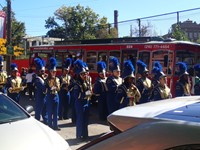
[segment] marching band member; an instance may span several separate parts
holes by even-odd
[[[158,68],[160,70],[162,70],[162,66],[159,61],[155,61],[154,64],[152,71],[152,73],[154,76],[152,78],[151,83],[152,81],[152,86],[155,87],[156,87],[156,85],[160,82],[158,81],[156,76]]]
[[[122,73],[123,78],[123,82],[122,85],[119,86],[116,97],[115,98],[116,102],[119,103],[119,107],[120,109],[128,106],[133,106],[137,104],[135,103],[138,103],[141,96],[139,91],[138,89],[134,84],[135,77],[134,74],[134,70],[135,70],[133,65],[131,61],[129,60],[124,62],[123,75]]]
[[[48,126],[54,129],[55,130],[60,130],[58,126],[58,117],[59,101],[59,97],[58,92],[60,89],[60,82],[58,77],[56,77],[56,67],[57,63],[55,58],[53,57],[52,56],[49,60],[49,64],[48,71],[49,73],[47,78],[46,81],[47,94],[46,96],[47,104],[46,102],[47,107],[48,119]]]
[[[23,86],[21,77],[16,75],[18,74],[18,68],[16,64],[14,63],[13,63],[10,65],[11,69],[11,74],[7,79],[7,83],[6,88],[7,86],[7,92],[8,96],[14,100],[15,102],[19,103],[20,97],[20,92],[24,90],[25,86]]]
[[[102,120],[106,120],[107,118],[108,112],[107,108],[106,97],[108,89],[106,85],[106,78],[107,80],[106,73],[106,65],[104,61],[99,61],[98,63],[97,61],[97,66],[98,76],[95,82],[94,87],[94,94],[96,97],[98,101],[98,105],[99,119]]]
[[[68,115],[70,102],[70,97],[69,86],[71,81],[71,77],[69,73],[72,62],[72,59],[70,58],[66,58],[63,65],[63,69],[62,74],[60,78],[61,87],[59,93],[60,102],[59,105],[59,118],[60,120],[64,119],[68,119]]]
[[[138,60],[137,63],[138,69],[138,73],[142,76],[136,81],[136,85],[140,92],[141,96],[139,103],[145,103],[150,101],[151,96],[153,87],[152,86],[151,80],[148,77],[149,72],[147,68],[146,69],[147,65],[145,63],[140,60]]]
[[[46,92],[46,88],[45,81],[48,75],[45,72],[45,61],[40,58],[36,58],[35,57],[34,62],[36,66],[36,74],[33,75],[33,87],[36,87],[34,88],[35,104],[35,118],[40,121],[40,116],[42,116],[44,123],[47,124],[47,119],[46,102],[46,97],[45,99]]]
[[[176,97],[181,96],[187,96],[191,95],[190,92],[189,74],[187,71],[187,67],[186,63],[182,62],[178,62],[176,65],[179,67],[177,68],[178,70],[177,72],[179,76],[179,80],[177,81],[175,91],[175,95]]]
[[[196,64],[194,67],[195,72],[196,76],[195,79],[194,91],[194,95],[200,95],[200,64]]]
[[[84,139],[88,137],[88,127],[89,113],[89,109],[90,99],[92,95],[91,87],[90,86],[87,81],[87,76],[88,74],[86,70],[84,62],[80,60],[76,60],[74,63],[75,71],[78,76],[76,82],[74,86],[74,92],[73,90],[75,100],[76,116],[76,138],[79,139],[83,138]]]
[[[158,84],[154,87],[153,92],[153,99],[154,101],[159,100],[167,99],[168,98],[172,98],[172,93],[171,95],[170,89],[167,85],[166,83],[167,79],[166,81],[166,76],[161,69],[163,68],[161,67],[159,68],[157,67],[154,68],[155,78],[158,82]],[[156,69],[158,70],[155,70]]]
[[[110,60],[109,68],[112,73],[112,75],[107,78],[106,83],[108,89],[107,96],[107,100],[108,114],[110,114],[115,111],[119,107],[115,101],[115,96],[116,96],[119,85],[123,84],[122,83],[122,78],[119,76],[121,75],[120,72],[120,68],[119,64],[120,65],[119,61],[116,57],[112,57]]]
[[[3,64],[4,66],[3,62],[3,58],[4,57],[0,56],[0,92],[5,93],[6,93],[5,84],[6,86],[7,78],[7,72],[3,70]]]

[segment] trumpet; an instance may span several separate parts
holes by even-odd
[[[45,73],[41,75],[43,76],[42,77],[44,80],[47,79],[48,75],[49,74]]]

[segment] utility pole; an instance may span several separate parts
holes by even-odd
[[[7,0],[7,13],[6,11],[7,17],[7,22],[6,27],[7,35],[6,33],[7,37],[7,48],[6,63],[6,69],[9,74],[10,72],[10,66],[11,62],[12,54],[13,49],[11,43],[11,0]]]

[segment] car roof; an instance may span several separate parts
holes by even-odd
[[[170,99],[163,100],[151,102],[134,106],[127,107],[116,111],[111,114],[108,118],[108,122],[116,127],[120,130],[122,131],[137,125],[145,122],[149,122],[161,120],[172,120],[191,121],[199,123],[200,123],[200,96],[186,96],[182,97],[178,97]]]

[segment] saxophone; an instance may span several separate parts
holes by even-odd
[[[91,78],[89,75],[86,80],[83,84],[83,88],[86,90],[85,95],[85,99],[90,100],[92,96],[92,89]]]
[[[63,80],[62,80],[61,87],[63,87],[64,90],[68,91],[68,87],[70,83],[70,78],[69,75],[66,75],[66,77],[62,77]],[[64,86],[64,87],[63,86]]]
[[[48,80],[48,84],[50,88],[50,93],[54,95],[57,94],[57,89],[56,82],[56,78],[52,78]]]

